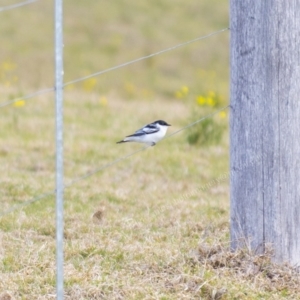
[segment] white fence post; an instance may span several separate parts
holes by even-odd
[[[62,8],[63,0],[55,0],[55,85],[56,107],[56,280],[57,300],[63,300],[64,296],[64,290],[63,267],[64,260],[63,249],[63,233],[64,229],[63,214],[63,195],[64,191],[63,162],[63,35],[62,12]]]

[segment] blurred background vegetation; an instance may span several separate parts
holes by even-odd
[[[67,82],[161,50],[198,37],[220,29],[228,27],[228,1],[166,0],[162,1],[140,2],[118,0],[114,1],[68,0],[64,2],[64,56],[65,72],[64,81]],[[156,99],[167,100],[172,110],[172,103],[182,101],[191,111],[190,120],[203,116],[217,107],[224,106],[228,101],[228,31],[215,36],[139,62],[126,67],[67,86],[66,91],[66,98],[73,97],[71,92],[81,93],[82,99],[87,106],[91,104],[91,99],[97,95],[99,103],[103,106],[109,105],[111,99],[115,97],[128,101],[136,99],[143,103]],[[53,34],[53,1],[44,0],[21,8],[2,12],[0,22],[2,30],[0,54],[0,88],[4,91],[1,102],[30,93],[41,88],[53,86],[54,79]],[[214,119],[196,127],[187,139],[189,143],[203,145],[218,142],[226,122],[218,126],[219,121]],[[9,5],[12,1],[2,0],[1,6]],[[212,93],[216,99],[208,103],[205,98],[209,99]],[[211,136],[211,124],[216,131]],[[224,113],[221,118],[227,118]]]
[[[79,0],[64,2],[64,45],[65,81],[69,81],[158,51],[212,32],[228,26],[227,11],[227,1],[173,1],[169,0],[145,2],[123,1],[105,1]],[[144,99],[162,96],[174,100],[174,92],[182,86],[188,85],[192,97],[212,90],[227,97],[228,69],[228,34],[224,33],[205,40],[197,42],[159,56],[154,57],[94,79],[90,83],[82,82],[70,88],[96,91],[100,94],[107,94],[113,92],[127,99],[136,97]],[[11,83],[22,93],[47,86],[53,86],[53,1],[43,0],[29,6],[1,13],[1,26],[2,30],[0,55],[2,67],[1,74],[1,85]],[[10,74],[3,74],[10,63]],[[11,1],[1,1],[3,6]],[[13,78],[4,76],[13,74]]]

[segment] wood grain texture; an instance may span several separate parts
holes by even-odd
[[[231,147],[230,153],[231,181],[231,242],[233,249],[247,245],[253,250],[260,252],[265,249],[266,244],[271,244],[274,250],[274,260],[280,262],[288,261],[293,264],[300,264],[300,106],[300,1],[270,0],[241,1],[231,0],[230,8],[231,18],[231,104],[230,131]]]

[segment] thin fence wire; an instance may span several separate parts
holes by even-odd
[[[2,7],[0,7],[0,12],[10,10],[21,7],[22,6],[23,6],[34,3],[35,2],[40,1],[38,0],[29,0],[25,1],[14,4]]]
[[[118,65],[86,76],[64,83],[63,87],[83,81],[88,79],[94,77],[113,71],[121,68],[150,58],[176,49],[187,45],[213,36],[229,30],[229,28],[224,28],[222,29],[196,38],[176,45],[162,50],[149,55],[138,58]],[[55,87],[51,87],[49,88],[45,88],[27,95],[13,99],[3,103],[0,103],[0,109],[21,100],[27,100],[39,95],[54,91],[55,91]]]
[[[109,68],[105,70],[94,73],[90,75],[73,80],[65,83],[64,86],[65,86],[83,81],[88,79],[94,77],[101,75],[108,72],[113,71],[118,69],[135,63],[164,53],[168,52],[195,42],[198,41],[211,37],[220,33],[228,30],[228,28],[224,28],[222,29],[203,36],[198,37],[192,40],[187,41],[165,49],[146,56],[141,57],[119,65]]]
[[[2,108],[9,105],[22,100],[27,100],[39,95],[44,94],[48,92],[51,92],[55,90],[55,88],[51,87],[53,88],[46,88],[35,92],[24,96],[23,97],[19,97],[4,103],[0,104],[0,108]]]
[[[145,146],[137,150],[124,156],[120,157],[115,160],[100,167],[82,176],[80,176],[74,179],[69,183],[64,185],[65,189],[70,187],[77,183],[90,177],[116,164],[121,161],[123,161],[135,155],[136,154],[145,150],[152,146]],[[56,194],[56,189],[48,192],[41,194],[33,198],[15,206],[1,213],[0,214],[0,218],[5,216],[16,211],[26,207],[36,202],[40,201]],[[222,111],[230,107],[230,104],[219,109],[212,113],[200,118],[193,122],[166,136],[163,140],[171,137],[177,134],[182,131],[187,129],[203,121],[208,118],[212,117]]]

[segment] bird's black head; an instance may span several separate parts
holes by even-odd
[[[154,122],[154,124],[158,124],[164,126],[172,126],[166,122],[162,120],[158,120]]]

